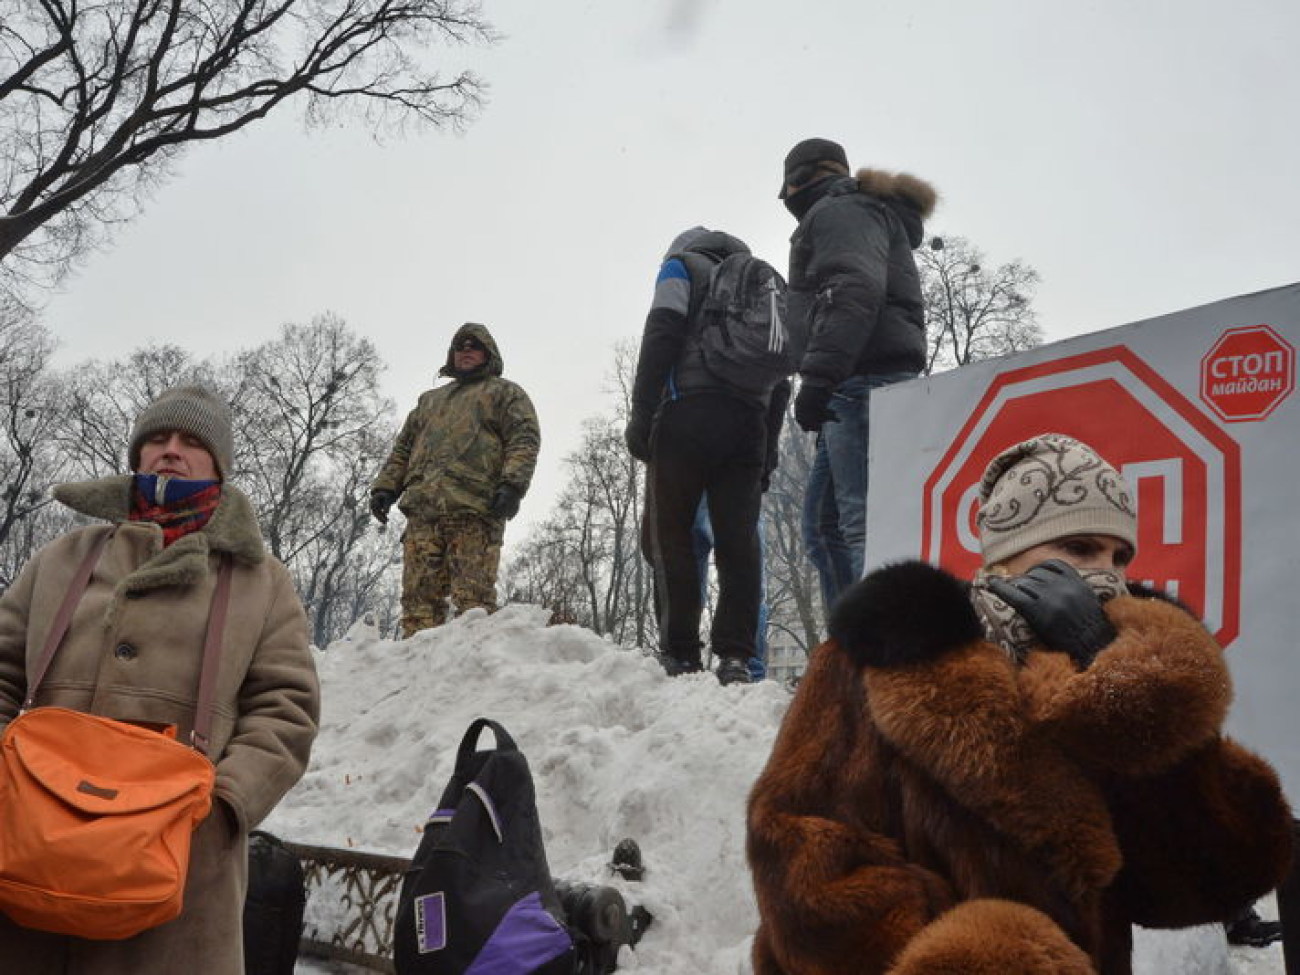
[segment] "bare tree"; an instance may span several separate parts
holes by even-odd
[[[643,466],[629,455],[623,441],[632,368],[635,364],[630,345],[616,348],[612,389],[617,397],[612,415],[592,417],[585,422],[581,446],[564,460],[569,477],[550,516],[533,530],[513,554],[501,576],[509,599],[548,606],[557,620],[579,623],[621,642],[647,647],[655,635],[649,576],[639,547],[645,488]]]
[[[1041,343],[1043,334],[1031,305],[1040,275],[1019,259],[990,270],[980,250],[963,237],[935,238],[929,246],[916,251],[928,321],[929,347],[927,374],[1031,348]]]
[[[194,361],[188,352],[175,345],[155,345],[138,348],[122,360],[88,361],[74,366],[60,378],[60,412],[64,420],[57,434],[60,449],[69,462],[69,476],[91,479],[128,472],[127,449],[134,418],[163,391],[177,385],[195,383],[217,385],[211,365]]]
[[[509,599],[547,604],[559,619],[576,622],[622,642],[643,640],[648,628],[648,591],[638,592],[634,584],[640,570],[640,516],[644,487],[638,464],[627,454],[618,418],[594,417],[585,421],[582,445],[564,460],[570,475],[550,516],[528,536],[504,574]]]
[[[367,508],[369,486],[390,445],[392,431],[385,426],[360,431],[355,451],[333,457],[329,475],[319,477],[304,493],[303,502],[316,508],[318,530],[311,533],[291,564],[300,595],[309,611],[313,637],[319,647],[341,636],[351,624],[368,613],[374,614],[380,627],[390,616],[401,559],[397,533],[377,532]]]
[[[460,127],[477,113],[485,85],[466,69],[445,77],[424,63],[433,46],[493,42],[496,32],[482,17],[478,0],[97,0],[0,0],[0,257],[15,289],[26,278],[48,283],[99,241],[110,224],[135,216],[143,189],[166,176],[168,165],[191,143],[221,138],[263,118],[290,99],[299,98],[311,123],[350,108],[377,130],[399,128],[407,123]]]
[[[276,339],[237,355],[223,373],[237,428],[235,467],[254,504],[270,551],[288,566],[312,617],[318,646],[340,635],[352,619],[344,619],[343,607],[361,604],[396,561],[396,538],[363,546],[371,525],[367,505],[370,482],[392,440],[395,421],[392,403],[381,395],[378,382],[383,366],[373,343],[355,334],[339,317],[325,313],[306,325],[285,325]]]
[[[764,555],[769,642],[775,644],[781,634],[807,653],[820,642],[820,625],[823,612],[817,575],[807,556],[802,534],[802,508],[814,451],[814,438],[801,431],[794,420],[792,406],[788,409],[782,432],[778,465],[763,503]]]
[[[59,478],[65,462],[54,438],[61,427],[56,384],[47,370],[54,341],[25,308],[0,296],[0,423],[4,424],[0,440],[0,592],[10,585],[17,571],[38,546],[53,537],[60,519],[40,516],[50,503],[48,487]]]

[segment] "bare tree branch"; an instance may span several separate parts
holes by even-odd
[[[935,238],[931,245],[917,252],[927,316],[929,343],[927,374],[1031,348],[1042,342],[1042,332],[1031,304],[1039,279],[1037,271],[1018,260],[989,269],[980,250],[963,237]]]
[[[192,143],[222,138],[268,115],[299,95],[309,122],[321,122],[351,108],[376,132],[412,124],[461,128],[479,111],[486,85],[468,69],[446,76],[426,64],[433,49],[494,42],[497,33],[483,18],[476,0],[65,0],[0,0],[0,273],[10,278],[9,290],[20,291],[26,277],[51,283],[104,237],[111,226],[138,213],[142,189],[165,176],[167,164]]]

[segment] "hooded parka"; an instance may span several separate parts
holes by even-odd
[[[938,195],[928,183],[909,175],[862,169],[854,176],[830,176],[800,191],[808,206],[790,240],[788,312],[793,320],[807,322],[809,338],[800,369],[802,377],[834,386],[851,376],[921,371],[927,362],[924,305],[913,250],[923,242],[923,222],[933,211]]]
[[[522,497],[529,488],[540,448],[540,428],[532,402],[520,386],[502,377],[503,359],[487,327],[468,322],[456,331],[440,374],[452,377],[455,381],[424,392],[401,429],[389,457],[370,489],[399,495],[398,508],[409,518],[431,523],[449,514],[473,514],[490,519],[489,507],[497,487],[507,483]],[[467,336],[478,340],[488,351],[487,363],[465,376],[454,371],[454,345]]]
[[[1104,604],[1118,635],[1082,673],[1061,653],[1032,650],[1022,667],[985,637],[963,582],[924,563],[903,563],[876,571],[846,593],[833,616],[830,639],[815,651],[749,801],[747,848],[762,920],[753,948],[755,975],[1130,975],[1131,924],[1167,929],[1226,919],[1280,882],[1290,864],[1291,819],[1273,770],[1220,733],[1232,691],[1222,652],[1201,624],[1180,607],[1146,592]]]
[[[320,692],[308,641],[306,616],[285,567],[266,552],[248,498],[227,483],[207,526],[164,547],[161,527],[151,522],[128,521],[131,476],[60,485],[54,496],[78,513],[117,523],[39,691],[35,706],[59,706],[122,720],[175,726],[182,741],[193,724],[203,642],[222,554],[233,558],[232,587],[216,689],[210,751],[216,770],[213,810],[195,832],[181,917],[124,941],[91,941],[21,929],[0,913],[0,969],[31,975],[170,975],[180,972],[233,975],[243,972],[241,921],[247,874],[246,832],[263,819],[303,773],[317,728]],[[35,661],[72,577],[96,538],[113,530],[108,524],[71,531],[38,551],[0,601],[0,731],[19,713]]]

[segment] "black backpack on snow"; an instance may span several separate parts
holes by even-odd
[[[461,975],[472,967],[481,972],[507,971],[527,975],[572,975],[578,963],[573,938],[559,919],[564,917],[545,855],[533,784],[525,757],[502,725],[481,717],[470,725],[460,744],[454,770],[436,810],[432,813],[400,891],[394,931],[394,956],[396,975]],[[482,730],[491,729],[496,740],[496,749],[475,751]]]
[[[777,384],[791,376],[798,368],[807,340],[803,324],[789,322],[786,317],[786,281],[770,264],[747,252],[730,253],[719,262],[704,253],[687,251],[676,256],[685,263],[693,281],[691,317],[698,334],[704,365],[710,373],[738,391],[766,398]],[[696,300],[697,281],[705,281]]]

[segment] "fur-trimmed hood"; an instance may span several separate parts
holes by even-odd
[[[924,180],[907,173],[893,173],[882,170],[864,168],[858,170],[854,177],[860,191],[880,199],[903,221],[912,248],[919,247],[924,240],[924,222],[930,218],[938,204],[939,195],[932,185]]]

